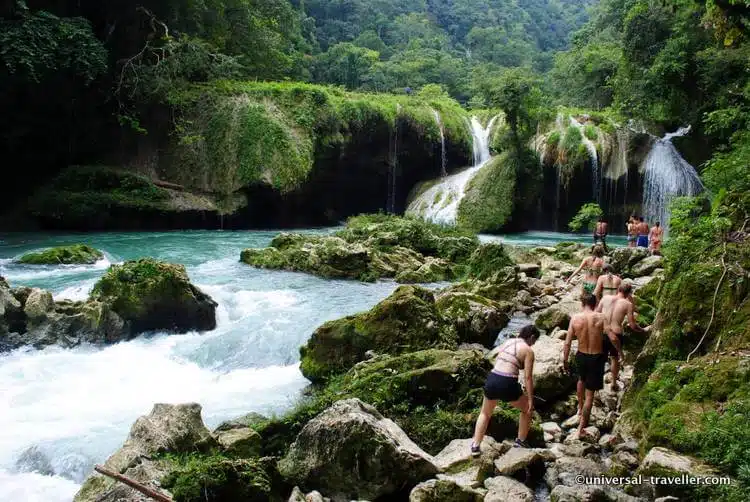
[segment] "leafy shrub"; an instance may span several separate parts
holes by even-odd
[[[580,232],[584,230],[592,231],[596,228],[596,224],[600,218],[604,213],[598,204],[594,203],[588,203],[581,207],[581,208],[574,218],[567,224],[571,232]]]

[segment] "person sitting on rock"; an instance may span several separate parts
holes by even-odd
[[[471,454],[475,457],[480,455],[480,446],[484,437],[492,415],[498,401],[507,402],[522,412],[519,420],[518,435],[514,445],[521,447],[528,447],[526,440],[529,431],[534,398],[533,375],[534,353],[532,347],[539,338],[540,334],[537,328],[531,324],[523,327],[516,338],[510,338],[501,345],[493,368],[486,379],[482,407],[476,423],[471,450]],[[524,369],[526,394],[524,394],[518,379],[520,369]]]
[[[610,264],[604,264],[602,271],[604,273],[598,278],[594,294],[599,302],[605,296],[609,296],[616,295],[619,287],[622,282],[622,278],[615,274],[613,266]]]
[[[592,255],[584,259],[576,270],[571,275],[567,280],[566,284],[570,282],[582,269],[585,270],[585,274],[583,284],[583,294],[593,294],[597,284],[598,279],[604,265],[604,249],[599,245],[592,246]]]
[[[585,434],[584,430],[588,425],[595,392],[602,389],[606,356],[603,351],[603,336],[606,320],[603,314],[595,312],[597,303],[595,295],[590,294],[584,294],[581,301],[583,311],[571,317],[563,350],[563,362],[565,371],[568,372],[570,348],[574,337],[578,339],[578,349],[575,360],[578,373],[577,393],[579,422],[578,433],[579,438]]]
[[[603,338],[604,351],[609,354],[610,358],[612,375],[612,391],[619,390],[618,380],[620,363],[623,357],[622,345],[623,337],[623,329],[622,324],[626,317],[631,330],[638,332],[646,332],[649,328],[643,328],[634,321],[634,303],[632,299],[632,284],[628,282],[622,282],[618,289],[617,295],[604,297],[597,307],[595,311],[603,313],[606,319],[606,334]]]
[[[660,222],[656,222],[649,232],[649,249],[653,255],[660,255],[660,250],[662,242],[663,236],[663,229],[660,225]]]

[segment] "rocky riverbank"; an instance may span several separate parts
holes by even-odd
[[[39,348],[54,344],[69,348],[82,343],[109,344],[130,339],[144,332],[160,330],[181,333],[193,330],[202,331],[214,329],[216,325],[216,302],[191,283],[183,266],[164,263],[151,259],[141,259],[112,266],[96,284],[86,301],[54,300],[50,292],[37,288],[21,287],[13,288],[0,277],[0,351],[28,345]]]
[[[624,501],[653,500],[673,493],[662,485],[596,486],[578,483],[579,476],[706,475],[719,471],[702,461],[644,440],[630,404],[641,377],[634,365],[645,341],[631,333],[625,339],[626,364],[620,374],[619,391],[612,391],[611,373],[605,374],[606,388],[597,395],[587,438],[576,436],[575,377],[563,373],[562,346],[569,316],[579,309],[580,284],[564,285],[564,280],[587,251],[581,246],[566,243],[552,248],[514,249],[495,244],[475,247],[469,255],[463,280],[435,291],[415,285],[402,286],[370,311],[322,324],[301,349],[301,370],[314,384],[309,394],[292,412],[282,417],[249,416],[221,425],[210,433],[201,422],[199,405],[157,405],[150,415],[137,420],[124,447],[106,461],[105,466],[173,496],[175,501],[222,500],[334,500],[478,501],[483,500]],[[535,346],[534,380],[538,398],[529,448],[513,448],[509,440],[516,436],[517,412],[508,406],[499,406],[492,419],[480,459],[470,458],[469,445],[484,378],[493,361],[496,335],[514,315],[524,314],[545,332]],[[660,258],[649,257],[639,250],[621,249],[608,258],[634,280],[640,322],[645,325],[653,320],[665,275]],[[88,479],[75,500],[142,500],[136,493],[95,474]],[[681,496],[698,497],[707,493],[684,487]]]

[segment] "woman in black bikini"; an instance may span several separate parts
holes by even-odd
[[[481,410],[477,420],[471,450],[472,456],[479,456],[481,443],[484,437],[492,414],[499,401],[507,402],[521,411],[516,446],[527,447],[526,439],[529,430],[533,408],[533,375],[534,353],[532,347],[540,335],[536,327],[532,325],[527,325],[520,330],[518,337],[506,340],[500,347],[493,370],[489,373],[484,388],[484,397]],[[524,395],[518,379],[520,369],[524,369],[525,379],[526,395]]]

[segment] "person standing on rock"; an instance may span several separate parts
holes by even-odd
[[[584,294],[581,301],[583,311],[571,317],[563,350],[563,362],[565,371],[568,372],[570,348],[574,337],[578,339],[578,348],[575,360],[578,373],[577,391],[579,422],[578,433],[579,437],[583,435],[589,421],[595,392],[602,389],[606,356],[603,350],[603,335],[605,327],[605,316],[595,311],[597,304],[596,297],[591,294]]]
[[[627,227],[627,232],[628,236],[627,239],[628,243],[628,247],[636,247],[637,233],[637,225],[636,220],[634,215],[631,215],[628,220]]]
[[[614,268],[609,264],[604,264],[602,271],[604,273],[598,278],[594,294],[599,302],[605,296],[609,296],[616,295],[619,287],[623,280],[618,275],[614,274]]]
[[[644,217],[641,216],[636,226],[638,236],[637,237],[637,247],[641,247],[648,248],[649,236],[649,228],[648,224],[644,221]]]
[[[660,225],[660,222],[656,222],[654,227],[652,227],[649,233],[649,249],[653,255],[660,255],[660,250],[662,242],[663,236],[663,230]]]
[[[606,238],[608,234],[608,224],[605,220],[604,216],[601,216],[598,221],[596,225],[593,237],[594,245],[601,244],[606,254],[608,249],[606,242]]]
[[[596,245],[592,247],[592,255],[584,259],[579,266],[566,281],[566,285],[583,269],[585,272],[583,283],[583,294],[593,294],[597,284],[598,279],[604,265],[604,250],[601,245]]]
[[[534,352],[532,347],[539,338],[540,334],[537,328],[531,324],[523,327],[520,331],[518,337],[506,340],[498,349],[497,357],[493,368],[487,378],[484,388],[484,396],[481,410],[476,423],[471,449],[472,456],[476,457],[480,455],[480,446],[484,437],[492,415],[498,401],[508,402],[514,407],[520,410],[521,414],[519,421],[518,434],[515,444],[520,447],[528,447],[526,440],[529,431],[534,398],[533,378]],[[518,379],[520,369],[524,369],[526,394],[524,394]]]
[[[606,334],[603,338],[604,350],[610,357],[612,376],[612,391],[619,390],[618,381],[620,362],[623,358],[622,344],[623,340],[623,321],[627,318],[630,328],[637,332],[646,332],[651,328],[643,328],[634,321],[634,304],[632,300],[632,285],[628,282],[624,282],[619,286],[617,295],[603,298],[595,310],[602,313],[605,317],[606,323]]]

